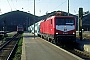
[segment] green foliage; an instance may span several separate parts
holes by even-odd
[[[13,60],[18,60],[17,57],[14,57]]]
[[[3,41],[6,41],[6,38],[4,38]]]
[[[23,38],[21,38],[18,43],[18,46],[22,46],[22,44]]]
[[[11,37],[12,35],[13,34],[8,34],[8,37]]]
[[[22,48],[23,47],[19,46],[17,51],[16,54],[21,54],[22,50]]]
[[[20,60],[22,52],[22,47],[23,37],[23,33],[22,36],[18,43],[18,47],[14,58],[12,59],[15,60]]]

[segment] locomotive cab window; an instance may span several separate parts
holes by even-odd
[[[60,18],[56,18],[56,25],[65,25],[65,20],[64,22],[65,19]]]
[[[56,25],[74,25],[74,19],[72,18],[56,18]]]
[[[66,25],[73,25],[74,23],[74,19],[68,18],[70,19],[66,19]]]

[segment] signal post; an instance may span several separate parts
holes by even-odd
[[[79,8],[79,25],[78,23],[79,27],[79,35],[81,41],[82,39],[82,22],[83,12],[83,8]]]

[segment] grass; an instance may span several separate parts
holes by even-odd
[[[20,60],[21,58],[22,50],[22,46],[23,38],[22,36],[18,43],[18,47],[14,58],[12,59],[15,60]]]
[[[8,37],[11,37],[12,35],[13,34],[8,34]]]
[[[11,37],[12,35],[13,34],[8,34],[8,37]],[[6,41],[6,37],[4,37],[3,41]]]

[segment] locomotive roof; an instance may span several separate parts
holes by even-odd
[[[58,17],[75,17],[73,16],[52,16],[50,17],[49,17],[45,20],[53,19],[51,18]]]

